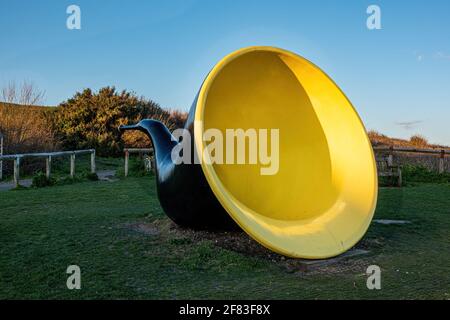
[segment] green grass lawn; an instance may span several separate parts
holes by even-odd
[[[153,177],[135,177],[112,182],[89,182],[38,189],[8,191],[0,193],[0,299],[11,298],[114,299],[159,298],[290,299],[398,298],[403,299],[423,298],[450,299],[450,184],[423,185],[399,189],[381,189],[376,215],[377,219],[402,219],[412,221],[410,225],[372,225],[361,245],[370,250],[368,255],[353,258],[339,265],[308,273],[288,270],[280,262],[218,247],[213,240],[194,241],[176,232],[170,232],[164,227],[168,224],[157,200]],[[382,268],[382,290],[372,292],[366,288],[366,268],[374,263]],[[66,267],[72,264],[80,265],[82,275],[82,290],[67,290],[66,285]],[[163,226],[158,230],[133,228],[138,224]]]

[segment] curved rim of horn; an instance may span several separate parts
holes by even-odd
[[[228,55],[218,62],[207,76],[199,92],[194,118],[196,123],[203,123],[206,103],[209,91],[214,80],[227,65],[236,58],[255,51],[263,51],[285,56],[305,63],[323,76],[342,96],[351,111],[357,120],[358,132],[366,139],[360,143],[368,150],[367,159],[371,158],[366,165],[371,171],[367,181],[373,181],[373,185],[368,183],[371,194],[364,200],[354,198],[355,202],[364,201],[365,212],[352,213],[352,218],[335,218],[340,214],[345,215],[346,204],[338,198],[331,209],[317,218],[296,221],[299,223],[288,221],[279,221],[265,217],[261,218],[258,212],[252,210],[236,199],[233,195],[222,183],[213,165],[207,161],[202,161],[201,166],[207,180],[214,194],[235,222],[250,236],[262,245],[275,252],[292,258],[323,259],[340,255],[353,247],[360,241],[369,228],[375,211],[378,194],[378,181],[375,157],[364,125],[356,110],[348,98],[332,79],[321,69],[313,63],[299,55],[283,49],[267,46],[253,46],[238,50]],[[204,127],[194,124],[195,146],[199,157],[205,158],[204,151],[206,144],[202,138]],[[332,230],[327,224],[332,218],[338,222],[333,221]],[[321,228],[322,235],[316,236],[317,228]],[[352,220],[356,215],[355,226]],[[363,133],[358,131],[363,129]]]

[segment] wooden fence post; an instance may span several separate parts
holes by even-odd
[[[444,165],[445,151],[443,148],[441,151],[439,162],[439,173],[442,174],[444,173]]]
[[[17,187],[19,186],[19,175],[20,161],[20,157],[16,157],[14,160],[14,174],[13,172],[14,178],[14,186]]]
[[[398,187],[402,187],[403,182],[402,171],[400,167],[396,170],[398,170]]]
[[[75,172],[75,153],[72,153],[70,156],[70,175],[73,179],[74,178]]]
[[[46,159],[46,175],[47,179],[50,178],[51,171],[51,167],[52,157],[50,156],[49,155]]]
[[[91,173],[95,173],[96,171],[96,166],[95,159],[96,153],[94,149],[91,154]]]
[[[388,166],[392,167],[393,165],[393,153],[394,149],[392,145],[390,148],[390,149],[388,157]]]
[[[127,148],[125,151],[125,163],[124,174],[126,178],[128,175],[128,168],[129,156],[129,152]]]

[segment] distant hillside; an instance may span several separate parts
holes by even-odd
[[[4,106],[11,106],[19,108],[18,111],[20,110],[23,111],[26,107],[28,111],[29,110],[38,111],[50,110],[56,107],[52,106],[38,106],[40,105],[32,106],[27,106],[18,104],[1,102],[0,100],[0,108]]]
[[[376,131],[372,130],[368,132],[368,134],[370,139],[373,146],[392,146],[401,147],[424,148],[433,148],[440,149],[444,148],[445,149],[450,148],[447,146],[440,145],[434,144],[430,144],[424,136],[420,135],[414,135],[408,140],[396,138],[389,137]]]
[[[30,121],[45,121],[43,116],[45,111],[55,110],[57,107],[47,106],[28,106],[17,104],[0,102],[0,129],[3,129],[5,131],[12,129],[10,126],[15,124],[16,126],[22,123],[27,123]]]

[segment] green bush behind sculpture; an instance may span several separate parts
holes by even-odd
[[[116,156],[122,153],[125,144],[135,147],[148,147],[150,142],[146,136],[138,133],[129,133],[122,140],[117,129],[119,125],[136,122],[144,118],[156,119],[164,123],[171,129],[182,126],[184,121],[184,114],[177,112],[171,112],[163,109],[156,103],[151,100],[136,96],[134,93],[125,91],[118,92],[114,87],[105,87],[96,92],[89,89],[79,92],[53,110],[48,111],[47,118],[55,134],[55,138],[61,143],[63,148],[67,150],[74,150],[95,148],[99,156]]]

